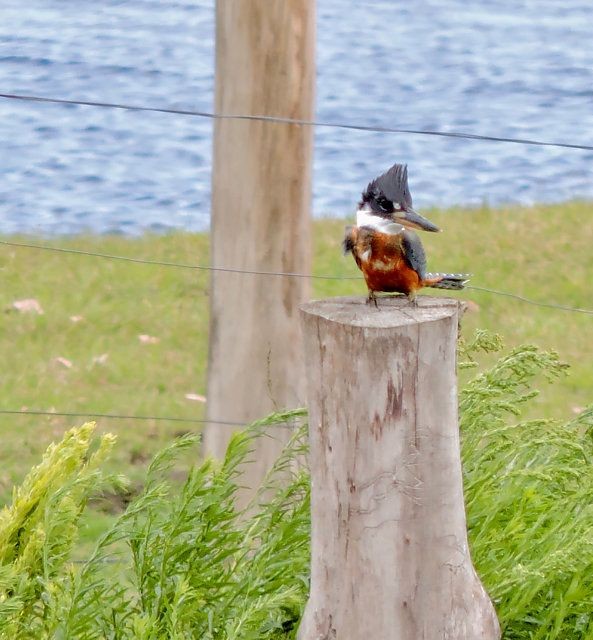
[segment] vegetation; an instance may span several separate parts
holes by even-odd
[[[471,550],[478,573],[495,603],[506,640],[581,640],[593,638],[593,431],[593,405],[568,422],[541,419],[527,420],[518,419],[524,409],[537,395],[532,383],[538,374],[552,380],[564,375],[566,367],[553,352],[543,352],[532,346],[513,348],[490,368],[472,378],[460,393],[460,421],[466,505]],[[477,350],[499,351],[499,341],[480,332],[467,349],[470,359],[461,366],[476,367],[470,355]]]
[[[306,471],[292,471],[291,462],[303,454],[304,428],[298,431],[270,473],[255,501],[240,513],[234,506],[240,464],[245,463],[253,439],[262,427],[296,417],[303,412],[274,415],[233,437],[224,460],[219,463],[210,460],[190,468],[181,487],[169,473],[181,451],[197,447],[197,437],[185,435],[159,453],[150,464],[142,492],[101,538],[87,561],[75,566],[68,562],[68,553],[76,542],[81,513],[99,478],[103,485],[110,480],[97,472],[97,462],[113,442],[104,436],[95,455],[91,453],[93,424],[69,431],[59,445],[50,447],[41,465],[32,471],[14,497],[13,505],[0,513],[0,637],[12,640],[55,638],[79,640],[105,638],[163,639],[178,638],[229,639],[290,637],[300,617],[308,589],[309,487]]]
[[[0,415],[3,443],[0,500],[10,504],[0,514],[0,638],[292,638],[308,586],[308,481],[305,473],[292,475],[290,484],[281,490],[273,473],[257,507],[242,515],[232,507],[238,465],[244,460],[257,427],[234,440],[222,465],[208,461],[181,474],[197,456],[195,445],[199,424],[160,420],[98,419],[98,433],[116,432],[117,447],[110,435],[94,442],[90,425],[67,433],[62,443],[49,449],[42,463],[22,480],[50,442],[60,437],[75,418],[64,416]],[[464,319],[466,353],[460,397],[468,523],[475,564],[497,606],[506,639],[593,639],[593,512],[592,440],[593,329],[591,316],[536,307],[511,299],[471,290],[461,296],[476,303]],[[181,417],[193,420],[203,417],[207,331],[208,272],[3,246],[0,251],[3,278],[0,347],[3,363],[0,409]],[[456,210],[424,212],[446,230],[446,235],[423,235],[431,269],[473,272],[472,284],[518,293],[540,301],[590,308],[592,218],[586,203],[504,210]],[[186,264],[209,264],[207,235],[174,234],[162,237],[53,239],[51,245]],[[315,274],[359,275],[352,261],[338,254],[344,221],[326,220],[315,223]],[[364,294],[364,283],[356,280],[314,280],[314,296]],[[470,338],[478,326],[503,334],[512,349],[498,360],[496,340],[483,334]],[[11,304],[28,297],[38,300],[44,314],[18,312]],[[537,374],[556,379],[540,397],[529,390]],[[303,445],[297,438],[279,463],[282,470]],[[534,341],[541,348],[517,346]],[[568,376],[560,360],[571,364]]]
[[[69,431],[60,444],[51,446],[41,464],[33,469],[13,496],[12,505],[0,512],[0,638],[127,639],[203,638],[212,640],[293,639],[308,595],[309,483],[307,471],[291,463],[304,456],[304,428],[299,429],[251,505],[243,512],[234,507],[241,465],[248,459],[251,444],[261,428],[303,414],[294,412],[272,416],[234,437],[222,462],[207,461],[190,467],[181,485],[170,472],[184,451],[195,449],[197,437],[185,434],[158,454],[149,466],[142,491],[103,536],[80,566],[69,561],[81,526],[81,515],[89,498],[99,487],[122,482],[101,472],[105,456],[114,444],[111,436],[92,443],[93,424]],[[533,379],[542,374],[552,381],[566,372],[557,355],[528,346],[510,350],[486,370],[476,372],[460,394],[463,466],[471,548],[477,570],[495,602],[506,640],[591,640],[593,634],[593,406],[569,422],[518,419],[524,406],[534,400]],[[474,371],[476,352],[500,350],[499,340],[483,332],[462,348],[463,368]]]

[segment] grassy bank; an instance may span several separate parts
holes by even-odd
[[[0,392],[0,409],[27,409],[202,418],[204,405],[196,396],[205,395],[205,380],[209,273],[205,272],[3,246],[0,250],[0,268],[2,273],[0,347],[3,365]],[[423,234],[431,269],[473,272],[472,284],[521,294],[540,301],[592,308],[593,204],[571,203],[556,207],[433,211],[423,212],[445,229],[443,234]],[[569,375],[542,394],[533,411],[540,417],[567,417],[593,399],[593,316],[534,307],[509,298],[469,290],[462,298],[475,302],[474,311],[466,315],[463,331],[472,332],[477,326],[499,332],[510,345],[529,342],[557,350],[572,367]],[[57,439],[66,427],[83,422],[83,418],[0,415],[3,448],[0,470],[0,495],[6,498],[14,482],[19,482],[50,441]],[[205,235],[175,234],[171,236],[134,238],[92,237],[51,240],[55,246],[190,264],[208,264],[208,240]],[[112,466],[138,480],[148,458],[174,435],[192,429],[197,425],[155,420],[98,419],[99,427],[119,435]],[[344,221],[315,222],[315,274],[358,275],[351,258],[342,258],[339,249]],[[315,297],[366,293],[363,281],[313,281]],[[36,298],[44,309],[42,316],[9,310],[14,300]]]

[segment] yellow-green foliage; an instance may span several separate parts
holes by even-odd
[[[32,638],[43,631],[42,618],[52,618],[52,597],[59,591],[66,562],[78,537],[80,517],[90,493],[100,488],[105,481],[100,468],[114,443],[114,437],[108,434],[102,437],[92,453],[94,424],[89,422],[81,427],[68,431],[60,443],[50,445],[40,464],[32,469],[20,487],[13,492],[12,504],[0,510],[0,628],[4,638]]]

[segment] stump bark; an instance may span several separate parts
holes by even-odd
[[[298,634],[299,640],[450,640],[493,640],[501,637],[495,611],[472,565],[468,545],[461,472],[456,381],[456,347],[458,331],[458,303],[453,299],[420,297],[416,306],[401,298],[380,299],[378,310],[358,298],[340,298],[309,303],[302,307],[308,387],[312,486],[312,568],[310,597]]]

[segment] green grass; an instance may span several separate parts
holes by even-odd
[[[6,310],[15,299],[37,298],[46,312],[39,317],[10,311],[0,314],[0,353],[2,360],[0,409],[29,409],[203,418],[204,405],[184,398],[187,393],[205,394],[208,318],[208,272],[137,264],[112,260],[0,246],[0,270],[3,275],[0,304]],[[519,293],[541,301],[592,308],[593,263],[590,257],[593,244],[593,204],[575,202],[553,207],[431,211],[423,212],[445,229],[443,234],[422,234],[431,269],[473,272],[473,284]],[[478,304],[479,311],[466,314],[463,330],[469,335],[477,326],[499,332],[510,346],[528,342],[555,349],[571,367],[569,375],[539,397],[530,412],[539,417],[567,417],[593,399],[593,317],[539,308],[506,298],[468,290],[462,297]],[[51,441],[59,438],[65,429],[83,420],[77,418],[0,415],[2,438],[2,464],[0,468],[0,497],[6,498]],[[208,264],[208,237],[202,234],[176,234],[136,238],[104,237],[53,238],[52,245],[150,259],[195,264]],[[100,430],[113,432],[119,437],[110,468],[130,476],[133,484],[141,483],[148,459],[176,434],[195,429],[195,425],[169,422],[98,419]],[[324,220],[314,224],[315,253],[314,270],[317,274],[358,275],[352,259],[339,253],[344,221]],[[366,293],[363,281],[315,281],[313,285],[315,297]],[[157,344],[141,344],[139,334],[158,337]],[[60,356],[74,363],[69,369],[55,361]],[[93,357],[108,354],[105,364],[93,364]],[[74,324],[69,317],[81,315],[84,319]]]
[[[10,312],[0,314],[0,351],[3,365],[0,408],[32,409],[74,412],[90,410],[103,413],[200,418],[203,414],[203,405],[185,398],[186,393],[204,393],[208,321],[208,272],[147,266],[112,260],[5,247],[0,248],[0,268],[3,274],[2,307],[7,308],[16,299],[36,298],[44,308],[43,316]],[[0,417],[3,437],[3,462],[0,473],[0,491],[5,497],[14,482],[18,482],[51,440],[57,439],[66,428],[82,420],[64,417],[39,418],[5,415]],[[191,263],[208,261],[208,240],[203,234],[137,238],[76,238],[52,242],[68,247],[155,259]],[[112,466],[136,479],[140,477],[148,459],[176,434],[195,426],[182,423],[100,419],[100,427],[118,434],[119,445]],[[143,333],[160,339],[156,344],[142,344],[138,338]],[[55,361],[59,356],[73,362],[69,369]],[[105,364],[93,363],[93,358],[108,354]],[[71,316],[83,316],[80,322],[71,322]]]

